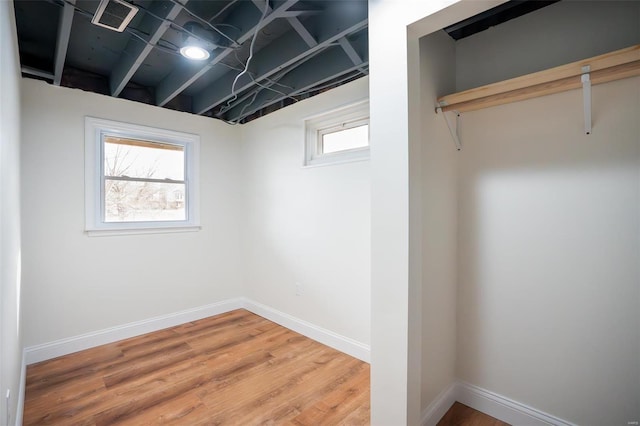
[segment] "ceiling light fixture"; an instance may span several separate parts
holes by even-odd
[[[179,50],[182,56],[191,60],[201,61],[210,58],[210,51],[216,47],[212,42],[212,34],[203,28],[202,25],[195,21],[191,21],[184,24],[184,28],[188,34],[184,34],[184,42],[183,47]]]
[[[182,56],[191,60],[205,60],[209,58],[210,54],[208,51],[201,47],[196,44],[188,44],[183,47],[179,49]]]

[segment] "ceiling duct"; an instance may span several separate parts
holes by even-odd
[[[121,32],[123,31],[135,16],[139,9],[136,7],[122,0],[101,0],[99,5],[91,21],[94,24],[114,31]]]

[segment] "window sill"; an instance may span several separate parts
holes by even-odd
[[[334,165],[362,161],[366,161],[370,159],[370,155],[369,148],[347,151],[346,151],[316,156],[309,159],[304,163],[303,168]]]
[[[150,228],[110,229],[97,229],[85,230],[86,235],[90,237],[115,236],[124,235],[158,234],[173,233],[196,232],[201,230],[201,226],[195,225],[193,226],[167,227]]]

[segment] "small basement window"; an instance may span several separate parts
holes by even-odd
[[[86,227],[87,233],[132,233],[198,229],[198,190],[197,173],[199,136],[87,117],[85,129]]]
[[[365,160],[369,158],[369,102],[361,102],[356,104],[315,117],[305,121],[306,134],[304,166],[327,165],[354,161]]]

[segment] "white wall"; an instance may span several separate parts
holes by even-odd
[[[459,233],[458,374],[461,379],[569,421],[584,425],[622,424],[640,417],[640,329],[637,308],[640,292],[640,179],[640,79],[634,78],[593,87],[593,135],[583,135],[582,92],[578,90],[463,114],[461,133],[464,147],[459,156]],[[467,81],[469,68],[478,69],[477,77],[495,81],[503,74],[550,61],[557,66],[562,52],[568,53],[567,62],[640,43],[640,2],[560,2],[535,13],[457,42],[456,62],[458,81]],[[500,66],[487,67],[491,59]],[[517,56],[525,50],[528,60]],[[502,60],[498,62],[495,52],[501,52]],[[523,40],[523,47],[513,44]]]
[[[367,345],[370,341],[370,167],[369,160],[321,167],[302,167],[304,143],[304,119],[361,100],[368,99],[368,77],[356,81],[275,112],[241,127],[243,140],[242,156],[244,187],[243,266],[246,296],[253,300]],[[302,286],[301,295],[296,296],[296,282]]]
[[[462,137],[465,142],[460,165],[460,270],[458,320],[458,372],[461,379],[580,425],[622,424],[640,417],[640,331],[637,306],[640,295],[640,242],[638,231],[640,216],[640,78],[634,78],[593,87],[594,128],[591,136],[582,135],[582,111],[580,90],[465,114]]]
[[[211,119],[71,89],[57,87],[25,78],[22,82],[22,115],[23,149],[22,154],[24,323],[25,345],[30,346],[209,304],[242,295],[240,267],[240,140],[235,128]],[[84,234],[84,115],[199,134],[201,138],[200,181],[202,230],[197,232],[166,234],[90,237]]]
[[[21,262],[19,169],[20,159],[20,102],[19,87],[20,75],[13,2],[0,2],[0,98],[0,393],[1,397],[0,412],[0,424],[13,424],[23,408],[18,405],[20,387],[22,355],[21,290]],[[5,400],[7,390],[10,390],[10,402]]]
[[[368,346],[370,339],[370,185],[368,161],[321,167],[302,168],[305,117],[368,98],[367,77],[264,117],[245,126],[229,126],[218,121],[65,88],[58,88],[26,78],[22,82],[24,147],[22,160],[25,285],[25,345],[33,346],[233,298],[243,296]],[[84,115],[199,134],[201,138],[201,231],[192,233],[90,237],[84,234]],[[302,295],[295,296],[295,283],[302,284]]]
[[[458,152],[451,138],[443,116],[434,114],[435,101],[438,97],[455,91],[455,74],[451,72],[455,67],[455,43],[443,30],[420,39],[420,52],[422,76],[421,89],[423,104],[422,135],[422,212],[423,216],[422,233],[422,363],[421,404],[423,410],[455,380],[456,346],[457,261],[457,170]]]

